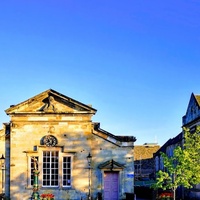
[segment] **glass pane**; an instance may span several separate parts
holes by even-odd
[[[63,186],[70,186],[71,184],[71,157],[63,157]]]
[[[57,186],[58,184],[58,155],[58,151],[46,151],[44,152],[43,153],[43,161],[46,161],[43,164],[43,185],[46,186]]]

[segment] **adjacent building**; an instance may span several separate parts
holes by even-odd
[[[37,163],[37,167],[40,172],[39,177],[39,194],[50,193],[54,194],[57,200],[81,200],[88,199],[88,196],[94,199],[115,200],[120,200],[125,198],[126,193],[134,193],[134,143],[137,139],[132,136],[117,136],[100,128],[100,123],[92,122],[92,117],[98,111],[91,106],[80,102],[51,89],[49,89],[25,101],[15,105],[10,106],[5,112],[10,118],[10,123],[4,123],[1,131],[0,129],[0,153],[5,156],[5,168],[2,169],[1,179],[2,191],[5,195],[13,200],[26,200],[31,198],[33,186],[33,172],[35,163]],[[88,165],[87,156],[91,156],[91,165]]]
[[[200,125],[200,95],[196,95],[192,93],[190,98],[186,112],[182,119],[182,126],[185,127],[189,128],[191,132],[195,131],[196,126]],[[177,136],[173,138],[168,140],[154,155],[155,162],[155,166],[156,172],[164,169],[164,167],[161,155],[160,156],[160,152],[164,152],[165,153],[169,156],[171,156],[173,155],[173,151],[177,145],[183,147],[184,139],[183,131],[177,135]],[[187,198],[187,199],[191,198],[200,199],[200,185],[198,185],[193,188],[194,189],[186,190],[184,191],[184,195],[183,193],[183,189],[181,188],[179,188],[179,194],[181,197],[182,199],[183,195],[188,197]]]
[[[164,166],[162,157],[160,153],[161,152],[162,152],[166,153],[169,157],[173,156],[173,152],[176,147],[178,146],[182,146],[183,140],[183,134],[182,132],[180,133],[176,136],[177,137],[171,138],[159,149],[158,150],[158,151],[154,153],[153,158],[154,156],[155,166],[155,171],[158,172],[160,170],[164,170]]]
[[[155,178],[155,166],[153,156],[155,152],[157,152],[160,147],[157,143],[146,143],[142,145],[135,145],[134,150],[134,158],[135,174],[135,178],[136,182],[138,180],[150,180]]]

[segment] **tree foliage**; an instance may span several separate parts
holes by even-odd
[[[200,168],[200,127],[198,126],[195,131],[196,132],[192,133],[187,128],[183,128],[183,133],[184,135],[183,142],[184,140],[183,147],[179,146],[176,147],[173,152],[173,156],[169,157],[165,153],[161,152],[161,155],[163,159],[164,169],[164,171],[158,171],[157,175],[156,182],[153,186],[153,188],[161,188],[164,190],[169,189],[173,190],[174,194],[174,200],[175,198],[175,192],[178,186],[183,186],[186,188],[191,188],[195,185],[200,183],[200,172],[199,174]]]

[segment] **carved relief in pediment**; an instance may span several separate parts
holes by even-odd
[[[83,112],[95,114],[96,110],[89,106],[75,100],[71,98],[61,94],[53,90],[48,90],[44,92],[25,101],[14,106],[13,106],[6,110],[7,115],[8,114],[15,113],[13,114],[24,113],[32,113],[36,112],[36,113],[40,112],[51,113],[76,113]]]
[[[40,110],[40,111],[51,112],[56,112],[57,110],[57,108],[55,106],[55,101],[53,96],[48,96],[48,98],[46,98],[43,100],[44,104],[44,105]]]

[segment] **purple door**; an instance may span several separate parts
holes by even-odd
[[[119,173],[117,172],[109,172],[111,171],[107,172],[105,170],[104,175],[104,200],[118,200],[119,188]]]

